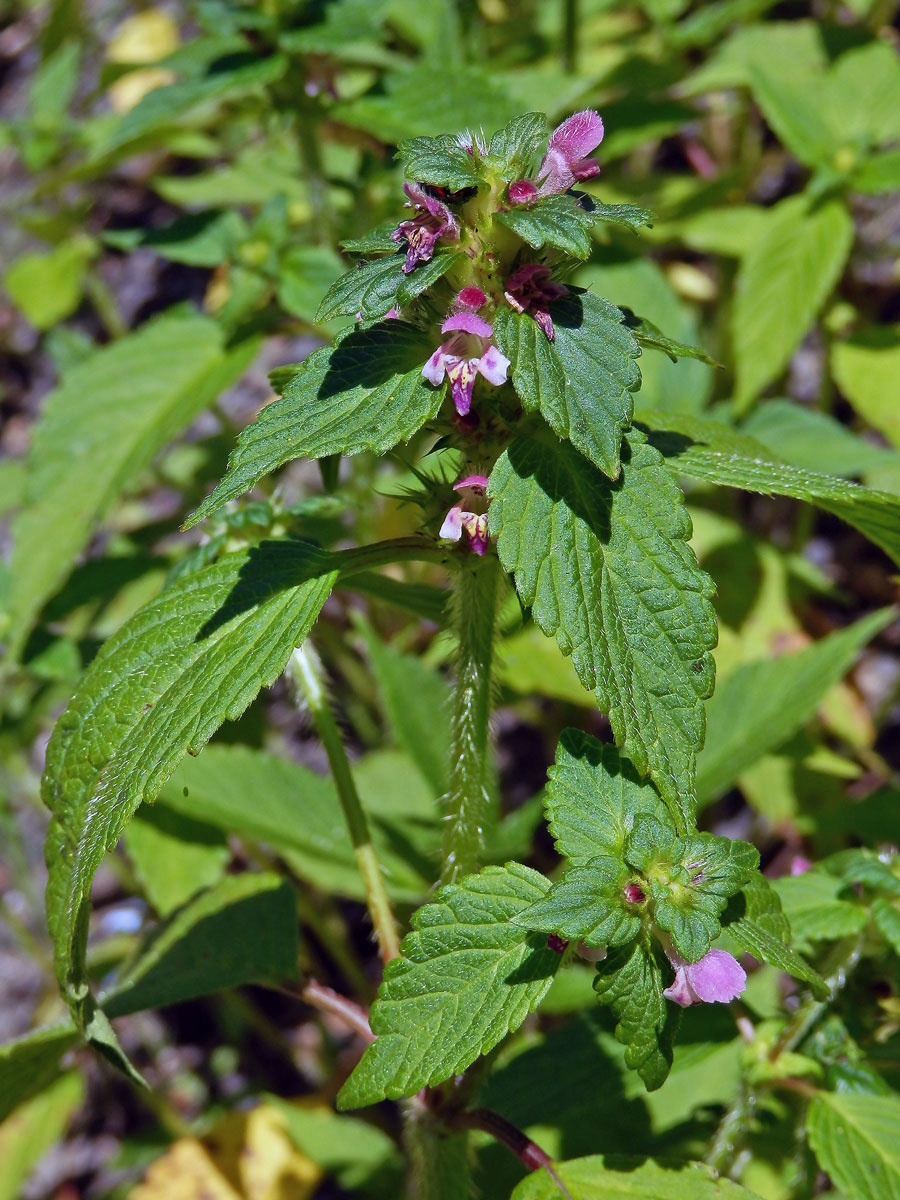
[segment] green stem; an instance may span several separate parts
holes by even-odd
[[[408,1197],[412,1200],[469,1200],[472,1194],[467,1130],[452,1131],[432,1113],[420,1097],[415,1097],[404,1104],[404,1127],[403,1138],[409,1165]]]
[[[289,665],[290,675],[305,699],[326,752],[347,825],[367,899],[367,905],[377,939],[382,960],[386,963],[399,955],[399,941],[395,919],[369,829],[368,822],[359,798],[344,745],[327,697],[312,650],[307,646],[294,650]]]
[[[482,856],[484,827],[489,811],[489,726],[491,707],[491,677],[499,579],[499,563],[492,554],[481,557],[470,554],[460,570],[453,598],[453,614],[458,643],[457,671],[452,722],[451,773],[444,843],[444,863],[441,883],[457,881],[478,868]]]

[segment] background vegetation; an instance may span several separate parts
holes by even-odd
[[[116,1032],[153,1090],[128,1081],[52,1027],[62,1013],[44,923],[40,773],[49,730],[101,643],[172,578],[220,552],[288,530],[331,547],[408,533],[424,516],[405,501],[410,460],[291,463],[273,484],[186,535],[178,527],[221,476],[234,438],[303,357],[339,328],[312,320],[325,290],[354,259],[340,245],[397,212],[401,178],[393,153],[401,139],[466,127],[491,132],[522,110],[544,110],[551,123],[586,105],[603,113],[602,175],[586,189],[603,201],[637,203],[657,214],[651,230],[603,227],[575,281],[652,320],[674,338],[702,346],[721,366],[644,354],[641,409],[717,417],[791,466],[900,495],[900,73],[893,0],[774,4],[765,0],[560,0],[192,1],[154,6],[59,0],[8,4],[0,42],[0,199],[2,226],[0,503],[9,561],[0,570],[0,632],[5,642],[0,740],[0,1036],[51,1026],[26,1052],[0,1048],[0,1197],[115,1197],[395,1197],[401,1188],[396,1107],[337,1117],[331,1101],[361,1052],[345,1023],[251,980],[300,969],[368,1006],[379,975],[350,844],[318,740],[283,680],[178,769],[155,806],[141,810],[97,877],[89,963],[95,982],[131,986]],[[836,1002],[797,1032],[795,987],[770,966],[752,973],[745,1002],[757,1034],[749,1046],[725,1008],[688,1010],[669,1082],[648,1096],[628,1073],[579,965],[559,975],[542,1014],[493,1059],[480,1099],[562,1158],[622,1151],[710,1161],[769,1200],[832,1192],[880,1200],[900,1195],[896,1134],[900,1081],[899,662],[892,562],[857,529],[896,549],[896,522],[834,484],[818,504],[713,490],[687,483],[696,552],[718,586],[718,682],[698,774],[705,828],[755,842],[790,918],[796,946],[840,986]],[[448,640],[440,572],[420,565],[366,576],[327,604],[315,636],[398,910],[406,917],[432,885],[446,768]],[[504,612],[496,759],[502,812],[490,854],[555,867],[539,799],[560,730],[572,725],[608,738],[608,728],[568,663],[511,599]],[[476,1179],[485,1197],[506,1197],[526,1170],[490,1137],[478,1135]],[[153,955],[133,957],[147,931],[161,927]]]

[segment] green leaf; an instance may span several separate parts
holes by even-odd
[[[395,1140],[381,1128],[364,1120],[337,1114],[323,1104],[307,1107],[269,1094],[265,1101],[276,1108],[294,1145],[317,1164],[346,1191],[384,1200],[395,1197],[402,1191],[401,1171],[403,1160]]]
[[[900,150],[889,150],[866,157],[854,171],[851,178],[851,189],[868,194],[894,192],[900,188]]]
[[[592,197],[590,213],[593,219],[624,225],[635,232],[641,227],[652,227],[654,214],[634,204],[608,204],[599,202]]]
[[[486,165],[503,179],[512,182],[529,175],[533,161],[545,138],[547,119],[543,112],[529,112],[516,117],[492,136],[486,152],[483,158]]]
[[[0,1045],[0,1122],[4,1121],[21,1104],[47,1087],[59,1074],[61,1057],[82,1039],[70,1021],[63,1021],[53,1025],[40,1028],[12,1041]]]
[[[37,329],[44,331],[73,314],[81,302],[87,266],[97,251],[93,240],[82,235],[68,239],[47,254],[33,253],[22,255],[13,262],[4,274],[3,284],[11,299]]]
[[[550,892],[515,918],[516,922],[526,928],[559,935],[565,939],[582,941],[590,947],[617,946],[633,940],[642,928],[638,904],[630,904],[625,898],[623,889],[633,874],[619,859],[602,855],[570,868],[562,880],[552,886]]]
[[[405,174],[408,179],[446,188],[455,191],[479,184],[480,178],[475,168],[473,158],[453,135],[444,134],[437,137],[417,137],[401,142],[396,156],[403,161]]]
[[[866,422],[886,436],[896,447],[900,448],[900,408],[896,403],[896,393],[900,379],[900,326],[874,326],[857,330],[848,340],[835,343],[831,356],[831,367],[839,387],[858,415]]]
[[[897,955],[900,955],[900,912],[896,900],[892,901],[885,898],[878,898],[873,902],[871,910],[872,918],[876,927]]]
[[[340,242],[341,247],[349,253],[362,254],[369,254],[385,252],[396,253],[397,245],[392,236],[398,224],[396,219],[388,219],[358,238],[346,239]]]
[[[631,422],[634,392],[640,387],[640,372],[636,360],[641,351],[632,335],[622,324],[622,313],[614,306],[588,292],[570,288],[570,295],[550,305],[556,335],[551,342],[531,316],[503,307],[497,312],[494,324],[495,342],[511,362],[511,380],[527,411],[540,411],[556,433],[568,440],[612,479],[619,477],[622,432]]]
[[[858,904],[838,898],[846,886],[843,881],[821,870],[811,870],[797,876],[786,876],[773,881],[772,886],[778,895],[790,924],[793,937],[798,942],[805,945],[818,940],[835,940],[858,933],[866,924],[866,910]]]
[[[723,928],[740,950],[750,954],[761,963],[766,963],[793,976],[809,985],[817,999],[826,999],[828,995],[827,985],[818,973],[789,948],[790,925],[784,913],[779,895],[764,877],[757,873],[727,905],[723,918]]]
[[[814,474],[847,477],[859,476],[900,463],[900,458],[889,450],[853,432],[836,418],[789,400],[776,399],[759,405],[741,427],[742,431],[756,439],[772,456]],[[898,356],[898,378],[900,378],[900,356]]]
[[[93,354],[67,372],[62,384],[49,396],[34,434],[29,458],[26,504],[14,523],[13,580],[9,601],[12,622],[9,634],[9,653],[18,653],[36,614],[68,573],[95,526],[144,466],[244,370],[257,349],[257,342],[244,342],[226,351],[221,331],[211,319],[183,313],[161,317]]]
[[[636,315],[631,309],[623,308],[624,323],[633,333],[640,346],[658,350],[665,354],[674,363],[680,358],[693,358],[712,366],[720,365],[704,351],[700,348],[677,341],[668,337],[653,323]]]
[[[768,123],[783,144],[804,164],[811,167],[829,164],[833,155],[835,138],[823,108],[823,93],[822,76],[810,71],[783,73],[755,63],[750,72],[750,82],[753,95]]]
[[[517,206],[494,214],[494,218],[535,249],[550,246],[576,258],[585,259],[590,256],[592,245],[590,233],[594,218],[570,194],[543,197],[530,205]]]
[[[249,489],[264,476],[296,457],[320,458],[332,454],[354,454],[366,450],[380,454],[409,439],[427,421],[437,416],[446,386],[435,388],[422,377],[421,369],[432,349],[419,330],[396,320],[350,332],[336,347],[319,349],[307,358],[288,384],[281,399],[266,407],[255,422],[243,431],[230,458],[227,473],[216,488],[184,525],[188,529]]]
[[[895,494],[867,488],[825,475],[817,474],[773,460],[771,453],[755,439],[711,420],[686,414],[648,412],[642,411],[636,417],[637,426],[649,430],[649,439],[677,472],[717,484],[769,495],[784,495],[809,502],[849,522],[900,564],[900,500]]]
[[[649,1091],[654,1091],[664,1083],[672,1063],[672,1044],[681,1013],[679,1008],[664,999],[662,969],[655,943],[649,938],[640,938],[629,945],[613,948],[604,960],[598,963],[593,985],[600,1001],[611,1008],[616,1019],[615,1036],[625,1047],[625,1064],[637,1071]]]
[[[513,925],[511,919],[548,891],[549,882],[530,868],[511,862],[504,867],[490,867],[458,884],[444,886],[412,919],[413,930],[401,944],[402,957],[388,964],[370,1020],[376,1039],[338,1095],[339,1108],[361,1107],[386,1098],[398,1099],[457,1074],[495,1047],[509,1031],[515,1030],[544,997],[561,957],[546,947],[546,938]]]
[[[305,639],[337,576],[330,557],[304,543],[270,542],[230,555],[179,580],[131,618],[97,655],[50,738],[42,794],[53,815],[47,837],[48,882],[47,910],[60,984],[76,1009],[84,998],[84,944],[91,882],[105,852],[115,845],[130,817],[142,801],[152,801],[185,752],[197,753],[224,720],[238,718],[258,692],[280,675],[292,649]]]
[[[860,649],[895,618],[895,610],[881,610],[838,632],[829,635],[801,651],[766,660],[749,662],[735,669],[721,681],[708,707],[706,744],[697,764],[697,788],[699,803],[704,804],[723,794],[752,763],[788,740],[810,720],[830,687],[839,682],[851,667]]]
[[[738,273],[732,317],[732,335],[737,377],[735,403],[738,412],[747,411],[761,391],[779,376],[828,297],[840,275],[853,241],[853,223],[841,201],[831,199],[812,209],[804,196],[793,196],[768,209],[766,225],[745,256]]]
[[[447,683],[441,675],[414,655],[404,653],[381,639],[367,622],[359,619],[358,626],[365,640],[366,650],[379,691],[383,707],[395,739],[417,765],[437,796],[443,796],[447,789],[450,758],[450,693]]]
[[[344,272],[344,264],[339,256],[328,247],[310,245],[292,247],[281,259],[278,272],[277,293],[279,303],[290,313],[310,323],[314,321],[315,315],[328,288]]]
[[[615,746],[602,743],[580,730],[568,729],[563,731],[557,748],[555,764],[549,769],[545,801],[549,828],[559,853],[576,865],[599,854],[606,854],[618,859],[623,859],[626,840],[637,816],[643,813],[658,815],[664,811],[660,796],[650,783],[640,778],[631,763],[622,757]]]
[[[407,305],[414,299],[429,288],[466,257],[466,252],[446,249],[437,251],[429,261],[418,264],[412,272],[402,275],[397,291],[396,301],[402,307]]]
[[[125,843],[138,880],[144,893],[158,914],[167,916],[191,898],[196,892],[217,882],[224,874],[226,866],[231,856],[224,836],[212,827],[179,814],[164,806],[141,806],[125,832]]]
[[[626,1160],[618,1153],[605,1158],[597,1155],[554,1164],[554,1172],[576,1200],[758,1200],[755,1194],[721,1176],[712,1168],[698,1162],[677,1168],[664,1167],[645,1159]],[[532,1173],[518,1185],[510,1200],[559,1200],[561,1193],[558,1184],[544,1168]]]
[[[900,1124],[900,1099],[896,1095],[884,1096],[855,1093],[822,1093],[814,1099],[807,1118],[807,1130],[811,1146],[821,1167],[841,1190],[856,1200],[898,1200],[900,1196],[900,1144],[896,1135]]]
[[[247,234],[247,226],[240,214],[233,210],[213,210],[182,214],[168,225],[152,228],[140,227],[104,232],[103,239],[105,243],[126,252],[145,247],[170,260],[194,266],[215,267],[223,263]]]
[[[225,878],[192,899],[151,935],[135,961],[100,1000],[105,1012],[112,1017],[172,1004],[247,983],[291,979],[296,975],[298,946],[296,903],[291,887],[278,875],[247,873]]]
[[[330,287],[322,300],[316,313],[315,319],[319,324],[341,316],[360,314],[363,320],[382,318],[395,303],[397,292],[403,278],[404,255],[397,253],[394,245],[395,254],[363,263],[341,275]]]
[[[81,1075],[74,1070],[60,1076],[31,1099],[20,1106],[0,1127],[0,1200],[20,1200],[24,1187],[36,1165],[63,1136],[71,1118],[85,1101],[85,1084]]]
[[[572,447],[540,434],[532,438],[517,438],[499,460],[490,479],[490,522],[503,566],[514,573],[517,590],[546,634],[555,635],[562,651],[570,655],[583,684],[595,692],[599,705],[609,713],[616,742],[640,773],[649,773],[680,824],[693,813],[695,757],[704,735],[703,699],[711,693],[715,674],[710,651],[716,640],[711,581],[697,566],[687,541],[691,530],[679,490],[663,468],[659,455],[635,432],[625,438],[621,478],[612,484]]]

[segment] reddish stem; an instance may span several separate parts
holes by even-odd
[[[451,1127],[478,1129],[488,1133],[513,1153],[531,1171],[543,1168],[568,1200],[572,1200],[571,1194],[557,1174],[552,1160],[541,1147],[505,1118],[489,1109],[478,1108],[449,1116],[445,1122]]]

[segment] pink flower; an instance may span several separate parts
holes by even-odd
[[[404,273],[410,273],[419,262],[429,261],[433,256],[435,243],[439,240],[457,240],[459,236],[459,223],[446,205],[431,195],[417,183],[404,183],[404,190],[408,198],[407,206],[416,210],[414,217],[401,221],[390,237],[398,243],[405,241],[407,246],[406,258],[403,268]]]
[[[521,180],[510,185],[508,196],[512,204],[528,203],[540,197],[565,192],[576,182],[594,177],[601,171],[596,159],[587,156],[601,143],[604,133],[603,124],[599,114],[592,110],[585,110],[569,117],[558,126],[549,139],[548,148],[537,174],[536,182]]]
[[[791,876],[797,876],[805,873],[812,869],[813,863],[803,855],[797,854],[792,857],[789,872]]]
[[[551,302],[566,295],[568,290],[562,285],[552,281],[550,268],[541,264],[527,264],[518,268],[507,280],[504,294],[507,301],[517,312],[529,312],[549,339],[554,339],[555,331],[549,308]]]
[[[450,380],[452,397],[459,416],[466,416],[470,411],[475,380],[479,374],[495,387],[506,381],[510,362],[489,340],[493,333],[493,327],[472,311],[470,306],[469,311],[456,311],[442,323],[442,332],[454,335],[435,350],[422,369],[422,375],[436,386],[440,385],[446,375]],[[480,296],[482,304],[487,300],[480,288],[464,288],[457,298],[456,307],[461,310],[477,302]]]
[[[486,511],[479,512],[472,509],[484,508],[484,497],[488,482],[488,477],[481,475],[469,475],[459,480],[454,486],[454,490],[460,493],[462,499],[448,511],[438,535],[451,541],[459,541],[465,531],[471,550],[478,555],[483,555],[489,543],[488,534],[488,519]]]
[[[698,963],[689,964],[673,950],[667,950],[668,957],[675,970],[675,978],[671,986],[663,991],[663,996],[683,1007],[703,1002],[729,1002],[742,993],[746,986],[746,974],[735,958],[729,952],[713,948]]]

